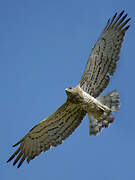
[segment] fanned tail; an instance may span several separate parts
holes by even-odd
[[[119,95],[118,91],[115,90],[105,95],[99,97],[96,99],[100,101],[100,103],[101,103],[105,106],[107,106],[110,110],[109,114],[108,112],[107,114],[106,111],[103,111],[103,113],[100,118],[95,118],[92,114],[88,113],[88,116],[90,124],[90,135],[97,135],[102,129],[103,128],[107,128],[111,122],[112,123],[114,120],[114,116],[113,118],[112,112],[117,112],[119,110],[120,106],[120,102]]]

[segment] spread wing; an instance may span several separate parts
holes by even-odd
[[[90,94],[95,97],[97,97],[107,86],[109,82],[110,77],[114,74],[116,67],[116,63],[119,58],[119,55],[121,47],[125,33],[129,27],[129,25],[126,26],[126,25],[130,19],[130,18],[126,20],[127,14],[123,15],[125,11],[122,11],[117,17],[117,12],[111,20],[109,19],[106,26],[97,42],[93,48],[88,60],[86,67],[80,82],[80,87],[86,92]]]
[[[50,149],[51,146],[56,146],[60,145],[63,141],[65,139],[70,135],[72,134],[72,133],[78,126],[80,124],[86,113],[85,111],[81,110],[80,109],[76,104],[71,104],[70,102],[66,101],[58,110],[46,119],[42,121],[30,130],[30,132],[23,138],[13,146],[13,147],[20,144],[19,148],[12,155],[7,162],[11,161],[15,156],[17,156],[13,163],[14,166],[20,159],[19,165],[18,163],[18,168],[22,165],[23,161],[27,158],[27,162],[30,163],[28,162],[34,158],[34,157],[39,155],[42,151],[46,151]]]

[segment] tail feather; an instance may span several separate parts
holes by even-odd
[[[96,118],[95,118],[92,114],[88,113],[88,116],[90,124],[90,135],[97,135],[103,128],[107,128],[111,122],[112,123],[114,120],[114,116],[113,118],[112,112],[117,112],[119,109],[120,108],[119,95],[118,91],[114,90],[116,91],[112,91],[112,92],[102,96],[101,96],[96,99],[100,101],[100,103],[101,103],[105,106],[107,106],[110,110],[109,114],[108,112],[107,114],[105,110],[102,115],[100,116],[102,117]]]
[[[103,104],[111,109],[112,112],[116,112],[120,109],[120,105],[119,92],[115,90],[105,95],[101,96],[100,96],[96,99],[98,100]]]

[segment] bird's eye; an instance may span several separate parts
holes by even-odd
[[[69,89],[72,89],[70,86]]]

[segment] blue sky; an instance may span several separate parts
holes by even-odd
[[[0,94],[1,124],[0,128],[1,146],[1,157],[0,176],[2,180],[7,180],[12,179],[16,180],[33,179],[33,180],[41,178],[52,180],[53,179],[59,179],[70,180],[75,179],[80,180],[84,179],[107,180],[120,180],[135,179],[135,145],[134,141],[135,137],[134,101],[135,83],[134,84],[135,73],[134,47],[135,37],[134,31],[135,13],[134,9],[135,5],[135,1],[110,0],[96,1],[84,0],[65,1],[63,0],[54,1],[41,0],[37,1],[33,0],[25,0],[21,1],[17,0],[6,0],[0,2],[0,62]],[[87,115],[79,127],[61,146],[54,148],[34,159],[29,165],[25,162],[20,169],[12,166],[12,163],[7,164],[6,161],[15,149],[11,146],[25,135],[31,128],[41,120],[53,113],[66,99],[65,88],[76,85],[79,81],[82,74],[92,47],[102,31],[109,17],[112,17],[116,11],[120,12],[124,8],[131,18],[131,26],[126,35],[116,73],[105,92],[109,92],[116,88],[120,91],[121,105],[120,111],[115,115],[116,119],[109,129],[105,129],[98,137],[90,137],[88,120]]]

